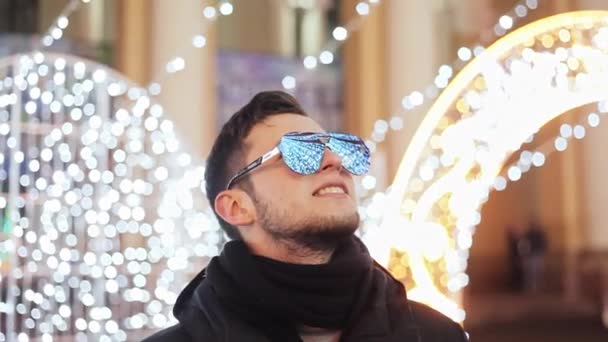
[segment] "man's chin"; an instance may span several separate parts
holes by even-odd
[[[313,249],[332,249],[334,248],[346,239],[351,238],[358,228],[359,224],[359,218],[357,214],[350,217],[345,217],[328,219],[323,222],[318,222],[305,227],[301,227],[295,233],[293,237],[298,243]]]
[[[322,251],[326,250],[331,251],[343,241],[348,238],[352,237],[359,225],[359,216],[356,209],[349,205],[348,207],[340,208],[319,208],[312,209],[306,212],[282,212],[281,215],[273,215],[266,207],[262,207],[258,210],[263,213],[260,217],[260,224],[274,239],[288,241],[309,249],[314,250]]]

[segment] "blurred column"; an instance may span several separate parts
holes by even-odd
[[[147,0],[123,0],[118,2],[116,10],[116,14],[118,18],[115,56],[116,68],[129,79],[141,86],[147,85],[150,79],[150,62],[151,26],[151,9]],[[145,240],[142,236],[129,235],[127,236],[121,236],[120,241],[123,246],[145,246]]]
[[[300,31],[297,33],[298,43],[297,49],[300,55],[317,55],[327,40],[326,34],[327,30],[326,12],[329,5],[328,1],[317,1],[307,8],[301,8],[300,11],[299,28],[296,29]]]
[[[389,141],[390,148],[389,157],[389,173],[394,175],[408,146],[424,116],[434,101],[427,96],[427,87],[432,85],[440,64],[451,64],[456,58],[456,51],[459,46],[471,46],[482,41],[486,43],[491,37],[487,37],[488,28],[492,27],[495,16],[492,0],[410,0],[406,1],[396,0],[386,0],[386,7],[386,68],[388,84],[386,95],[389,109],[392,113],[403,112],[401,105],[402,98],[417,90],[425,95],[425,103],[416,109],[408,111],[404,117],[404,129],[396,134],[391,134]]]
[[[384,24],[387,3],[386,1],[372,7],[370,15],[364,18],[358,31],[349,33],[349,37],[343,47],[344,106],[343,104],[345,130],[368,138],[372,132],[375,120],[387,117],[386,78],[386,50],[384,39],[386,28]],[[391,179],[387,178],[386,161],[386,148],[381,143],[378,150],[375,154],[372,166],[379,177],[377,183],[379,188],[386,186]],[[354,10],[358,0],[343,0],[340,6],[341,23],[345,24],[358,15]]]
[[[183,149],[192,153],[196,157],[205,158],[216,133],[216,54],[215,23],[209,23],[203,16],[204,7],[213,3],[196,0],[167,1],[163,0],[149,0],[144,3],[150,7],[151,29],[149,53],[147,59],[151,65],[150,81],[160,81],[163,90],[157,99],[163,106],[168,117],[174,121]],[[166,63],[176,57],[182,57],[185,62],[185,70],[172,74],[165,73]],[[204,48],[195,48],[192,44],[193,36],[206,32],[207,42]]]
[[[118,2],[119,28],[116,57],[118,69],[128,77],[144,87],[153,81],[159,81],[162,87],[162,92],[156,99],[164,108],[167,115],[175,123],[182,147],[193,154],[195,158],[205,158],[215,135],[216,121],[216,89],[215,64],[216,52],[214,23],[209,27],[206,46],[200,50],[192,46],[192,37],[205,31],[206,20],[203,16],[204,2],[189,0],[174,2],[159,0],[124,0]],[[178,56],[185,59],[185,70],[168,75],[165,71],[166,62]]]
[[[401,111],[401,99],[413,91],[418,90],[424,93],[425,87],[433,82],[438,65],[439,58],[438,48],[439,44],[446,43],[440,40],[440,35],[436,33],[444,23],[438,21],[436,15],[438,8],[446,5],[444,1],[412,0],[405,1],[397,0],[389,0],[384,2],[386,13],[385,27],[387,31],[386,36],[386,54],[385,58],[387,83],[388,87],[382,97],[385,97],[391,115]],[[400,131],[389,135],[388,160],[388,168],[391,181],[408,146],[428,107],[429,103],[405,114],[403,124],[404,128]]]
[[[151,22],[150,14],[151,12],[146,0],[125,0],[119,2],[117,11],[119,17],[118,24],[120,33],[117,36],[116,64],[118,69],[130,79],[141,85],[146,85],[149,81],[150,75],[150,60],[149,55],[151,39],[151,34],[150,30]]]
[[[296,51],[296,42],[294,38],[296,34],[296,2],[283,0],[279,1],[275,0],[233,0],[234,8],[233,14],[222,18],[218,24],[219,28],[218,37],[222,49],[270,54],[282,56],[293,56]]]

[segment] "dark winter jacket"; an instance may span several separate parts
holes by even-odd
[[[466,335],[460,325],[427,306],[407,299],[402,286],[389,274],[382,270],[383,277],[375,284],[376,288],[357,324],[348,331],[342,331],[341,341],[412,342],[456,342],[467,341]],[[148,342],[270,342],[256,327],[248,324],[228,310],[214,295],[207,298],[198,298],[196,288],[205,284],[205,271],[201,271],[181,294],[174,308],[174,314],[179,319],[179,324],[156,333],[143,341]]]

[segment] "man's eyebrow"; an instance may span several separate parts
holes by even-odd
[[[261,122],[260,123],[266,127],[275,127],[277,126],[270,123],[266,122],[265,121],[265,120]]]

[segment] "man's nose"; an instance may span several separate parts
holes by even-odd
[[[332,168],[341,169],[342,167],[342,158],[328,148],[326,148],[324,152],[324,154],[320,170],[323,171],[327,169]]]

